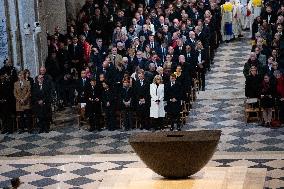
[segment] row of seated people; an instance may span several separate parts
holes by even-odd
[[[284,123],[284,75],[283,77],[284,69],[284,45],[283,47],[284,37],[283,32],[284,18],[282,14],[276,15],[277,11],[272,13],[271,10],[272,4],[268,1],[262,11],[261,15],[257,17],[254,21],[252,34],[253,38],[252,48],[250,56],[247,62],[245,63],[243,73],[246,78],[245,95],[249,100],[247,101],[254,110],[257,116],[261,121],[261,125],[270,126],[272,121],[277,120],[279,124]],[[275,19],[273,20],[271,15],[273,15]],[[274,117],[271,115],[275,111]],[[278,6],[279,10],[282,6]]]

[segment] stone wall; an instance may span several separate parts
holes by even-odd
[[[79,10],[82,5],[86,1],[82,0],[78,1],[72,0],[20,0],[0,0],[0,68],[2,65],[3,60],[9,56],[18,70],[25,69],[30,69],[32,76],[37,76],[40,66],[43,65],[47,56],[47,32],[53,34],[55,26],[59,26],[62,32],[66,33],[66,5],[69,4],[65,1],[70,1],[72,8],[70,10],[75,19],[77,8]],[[41,31],[37,32],[35,25],[37,21],[41,27]],[[31,26],[27,29],[27,25]]]
[[[8,56],[8,41],[7,39],[8,37],[6,29],[7,29],[6,24],[6,18],[5,11],[4,0],[0,0],[0,65],[2,68],[3,62]]]
[[[67,24],[66,23],[66,16],[65,1],[63,0],[44,0],[45,11],[47,32],[53,34],[54,30],[55,27],[58,26],[61,28],[61,32],[66,33]]]
[[[66,0],[66,7],[67,19],[72,19],[76,20],[76,18],[81,8],[85,3],[85,0]]]

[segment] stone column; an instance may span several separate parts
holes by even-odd
[[[46,17],[47,31],[51,34],[55,33],[54,32],[54,28],[57,26],[59,26],[61,30],[60,29],[61,33],[66,33],[67,24],[66,21],[66,15],[65,0],[44,0],[45,12]]]
[[[66,0],[66,7],[67,19],[71,19],[76,20],[76,18],[81,8],[85,3],[85,0]]]
[[[7,30],[7,24],[6,20],[7,20],[5,12],[6,12],[5,8],[6,9],[4,0],[0,0],[0,33],[0,67],[4,66],[3,65],[3,61],[8,57],[8,42],[7,37],[8,39]]]
[[[21,42],[23,49],[22,53],[23,55],[23,68],[25,68],[29,69],[32,75],[35,76],[38,72],[38,64],[39,66],[38,60],[36,39],[37,35],[34,31],[35,27],[34,28],[35,18],[35,4],[33,0],[26,1],[18,0],[17,0],[18,6],[19,23],[20,29],[20,33],[22,41]],[[26,33],[24,29],[26,25],[30,25],[30,33]]]
[[[19,20],[20,16],[18,13],[18,4],[16,0],[5,0],[6,13],[7,17],[7,22],[8,30],[7,32],[9,40],[9,56],[11,59],[15,67],[19,70],[24,67],[23,66],[23,56],[22,51],[23,49],[21,41],[23,40],[21,38]]]

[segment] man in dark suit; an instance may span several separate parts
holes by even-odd
[[[262,19],[267,21],[268,24],[275,24],[277,20],[277,16],[276,12],[272,12],[272,8],[271,5],[267,5],[265,9],[266,10],[261,13],[261,17]]]
[[[115,100],[114,95],[110,88],[109,84],[108,84],[105,82],[102,83],[103,88],[102,99],[102,106],[103,106],[106,118],[106,125],[109,131],[111,131],[115,130],[116,126],[115,105]]]
[[[138,120],[138,124],[142,125],[141,126],[140,129],[149,129],[149,121],[150,101],[150,83],[145,80],[144,78],[144,74],[143,72],[139,72],[138,74],[138,78],[139,78],[134,84],[134,92],[136,111]]]
[[[83,33],[82,31],[81,35],[85,36],[86,40],[90,45],[94,45],[95,43],[95,36],[90,29],[88,24],[86,23],[84,23],[83,26]]]
[[[123,87],[121,88],[120,95],[120,100],[121,108],[123,115],[123,123],[125,130],[129,130],[130,129],[133,127],[132,117],[133,99],[133,89],[134,88],[130,87],[130,82],[128,79],[124,79],[123,82]]]
[[[177,130],[180,131],[181,129],[180,114],[181,110],[181,106],[182,92],[181,94],[182,89],[180,84],[178,83],[176,83],[176,76],[175,74],[171,74],[170,78],[170,82],[165,86],[165,101],[167,102],[166,111],[170,120],[171,126],[170,130],[173,131],[174,129],[174,125],[176,122],[177,126]]]
[[[113,66],[111,68],[110,65],[108,61],[104,61],[102,65],[102,67],[98,68],[97,75],[97,79],[100,79],[98,78],[100,74],[104,74],[106,80],[110,86],[111,87],[112,87],[115,81],[116,76],[115,74],[115,70]]]
[[[156,50],[158,51],[156,52],[163,64],[165,62],[167,53],[167,44],[164,42],[159,46],[158,47]]]
[[[194,31],[190,31],[189,33],[189,37],[186,42],[186,45],[189,45],[193,48],[191,49],[195,49],[196,41],[195,36],[195,32]]]
[[[177,45],[174,50],[174,54],[177,58],[178,57],[181,55],[185,55],[185,47],[181,39],[178,39],[177,41]]]
[[[196,38],[197,42],[198,40],[202,42],[203,46],[207,52],[207,49],[209,49],[209,34],[207,33],[203,33],[205,32],[201,30],[203,29],[199,26],[196,26],[195,29]]]
[[[144,70],[148,68],[149,63],[148,63],[147,59],[143,58],[143,54],[142,56],[143,52],[139,50],[138,50],[136,54],[136,55],[133,60],[133,64],[135,67],[139,66],[139,68],[144,69]]]
[[[40,129],[39,133],[45,132],[49,133],[51,119],[52,115],[51,106],[52,99],[50,91],[51,91],[51,85],[50,85],[46,82],[44,82],[44,77],[43,75],[39,75],[37,78],[37,82],[38,81],[34,86],[34,88],[32,92],[33,95],[32,96],[34,107],[34,111],[38,120],[38,126]]]
[[[81,76],[76,82],[76,89],[78,94],[77,98],[77,102],[80,103],[86,103],[86,93],[85,95],[86,88],[90,87],[90,79],[86,77],[86,71],[84,70],[82,71],[81,72]]]
[[[7,133],[11,133],[13,132],[12,121],[12,115],[14,114],[15,110],[15,102],[13,92],[13,87],[12,82],[11,84],[8,77],[5,73],[5,75],[0,75],[0,118],[3,130],[2,129],[2,134]]]
[[[92,79],[91,79],[90,83],[85,90],[86,98],[86,103],[87,101],[86,108],[86,115],[89,119],[90,128],[89,131],[91,132],[95,130],[101,130],[101,124],[100,126],[101,118],[101,106],[102,98],[101,96],[102,90],[96,83],[96,79],[94,78]]]
[[[156,51],[157,47],[158,49],[159,43],[155,41],[154,35],[151,34],[150,36],[149,34],[148,41],[147,45],[148,43],[152,51]]]
[[[203,92],[205,89],[205,78],[206,68],[208,64],[207,58],[206,54],[205,49],[202,48],[202,43],[203,42],[199,41],[197,43],[196,55],[197,59],[197,66],[196,66],[199,79],[201,83],[200,88]]]
[[[190,45],[186,45],[185,56],[186,62],[188,63],[190,72],[190,75],[195,78],[196,76],[196,71],[197,59],[195,50],[193,49],[192,48]]]
[[[138,35],[139,37],[144,36],[146,40],[147,38],[148,40],[148,38],[152,33],[152,31],[150,31],[147,24],[144,24],[141,31],[140,31]]]
[[[71,63],[72,67],[76,68],[77,72],[80,73],[83,68],[84,51],[82,45],[81,46],[78,42],[78,38],[77,37],[73,37],[72,42],[72,44],[68,46],[68,50],[71,61]]]

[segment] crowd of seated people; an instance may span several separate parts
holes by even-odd
[[[253,41],[251,53],[247,62],[245,63],[243,73],[246,78],[245,95],[248,98],[255,98],[259,99],[260,105],[262,112],[262,125],[270,127],[273,120],[272,115],[273,110],[276,112],[274,117],[283,124],[284,122],[284,49],[284,37],[283,33],[284,19],[284,6],[283,2],[282,5],[276,1],[268,1],[263,8],[260,16],[254,20],[252,31]]]
[[[200,90],[205,90],[205,74],[210,70],[210,66],[213,62],[214,53],[221,41],[220,33],[221,15],[220,5],[225,2],[205,1],[200,0],[194,1],[169,0],[143,1],[86,0],[85,4],[80,11],[76,20],[68,20],[67,34],[61,33],[60,28],[56,27],[53,35],[48,35],[48,55],[44,67],[40,67],[40,73],[34,80],[30,77],[28,69],[18,74],[8,59],[1,73],[1,88],[11,87],[5,91],[10,95],[1,92],[0,97],[1,108],[2,132],[13,132],[8,116],[14,114],[18,118],[20,133],[26,129],[30,130],[31,115],[35,116],[40,132],[48,132],[52,118],[51,105],[55,97],[59,106],[64,107],[78,105],[85,109],[85,115],[90,125],[90,131],[99,130],[105,125],[110,131],[117,128],[115,117],[115,111],[120,110],[123,116],[123,125],[126,130],[133,128],[133,114],[135,113],[138,120],[138,124],[141,129],[160,128],[166,113],[171,119],[171,131],[177,123],[176,129],[180,130],[181,124],[179,119],[182,102],[187,101],[195,80],[199,83]],[[6,104],[10,105],[6,111]],[[152,118],[151,125],[148,121]]]

